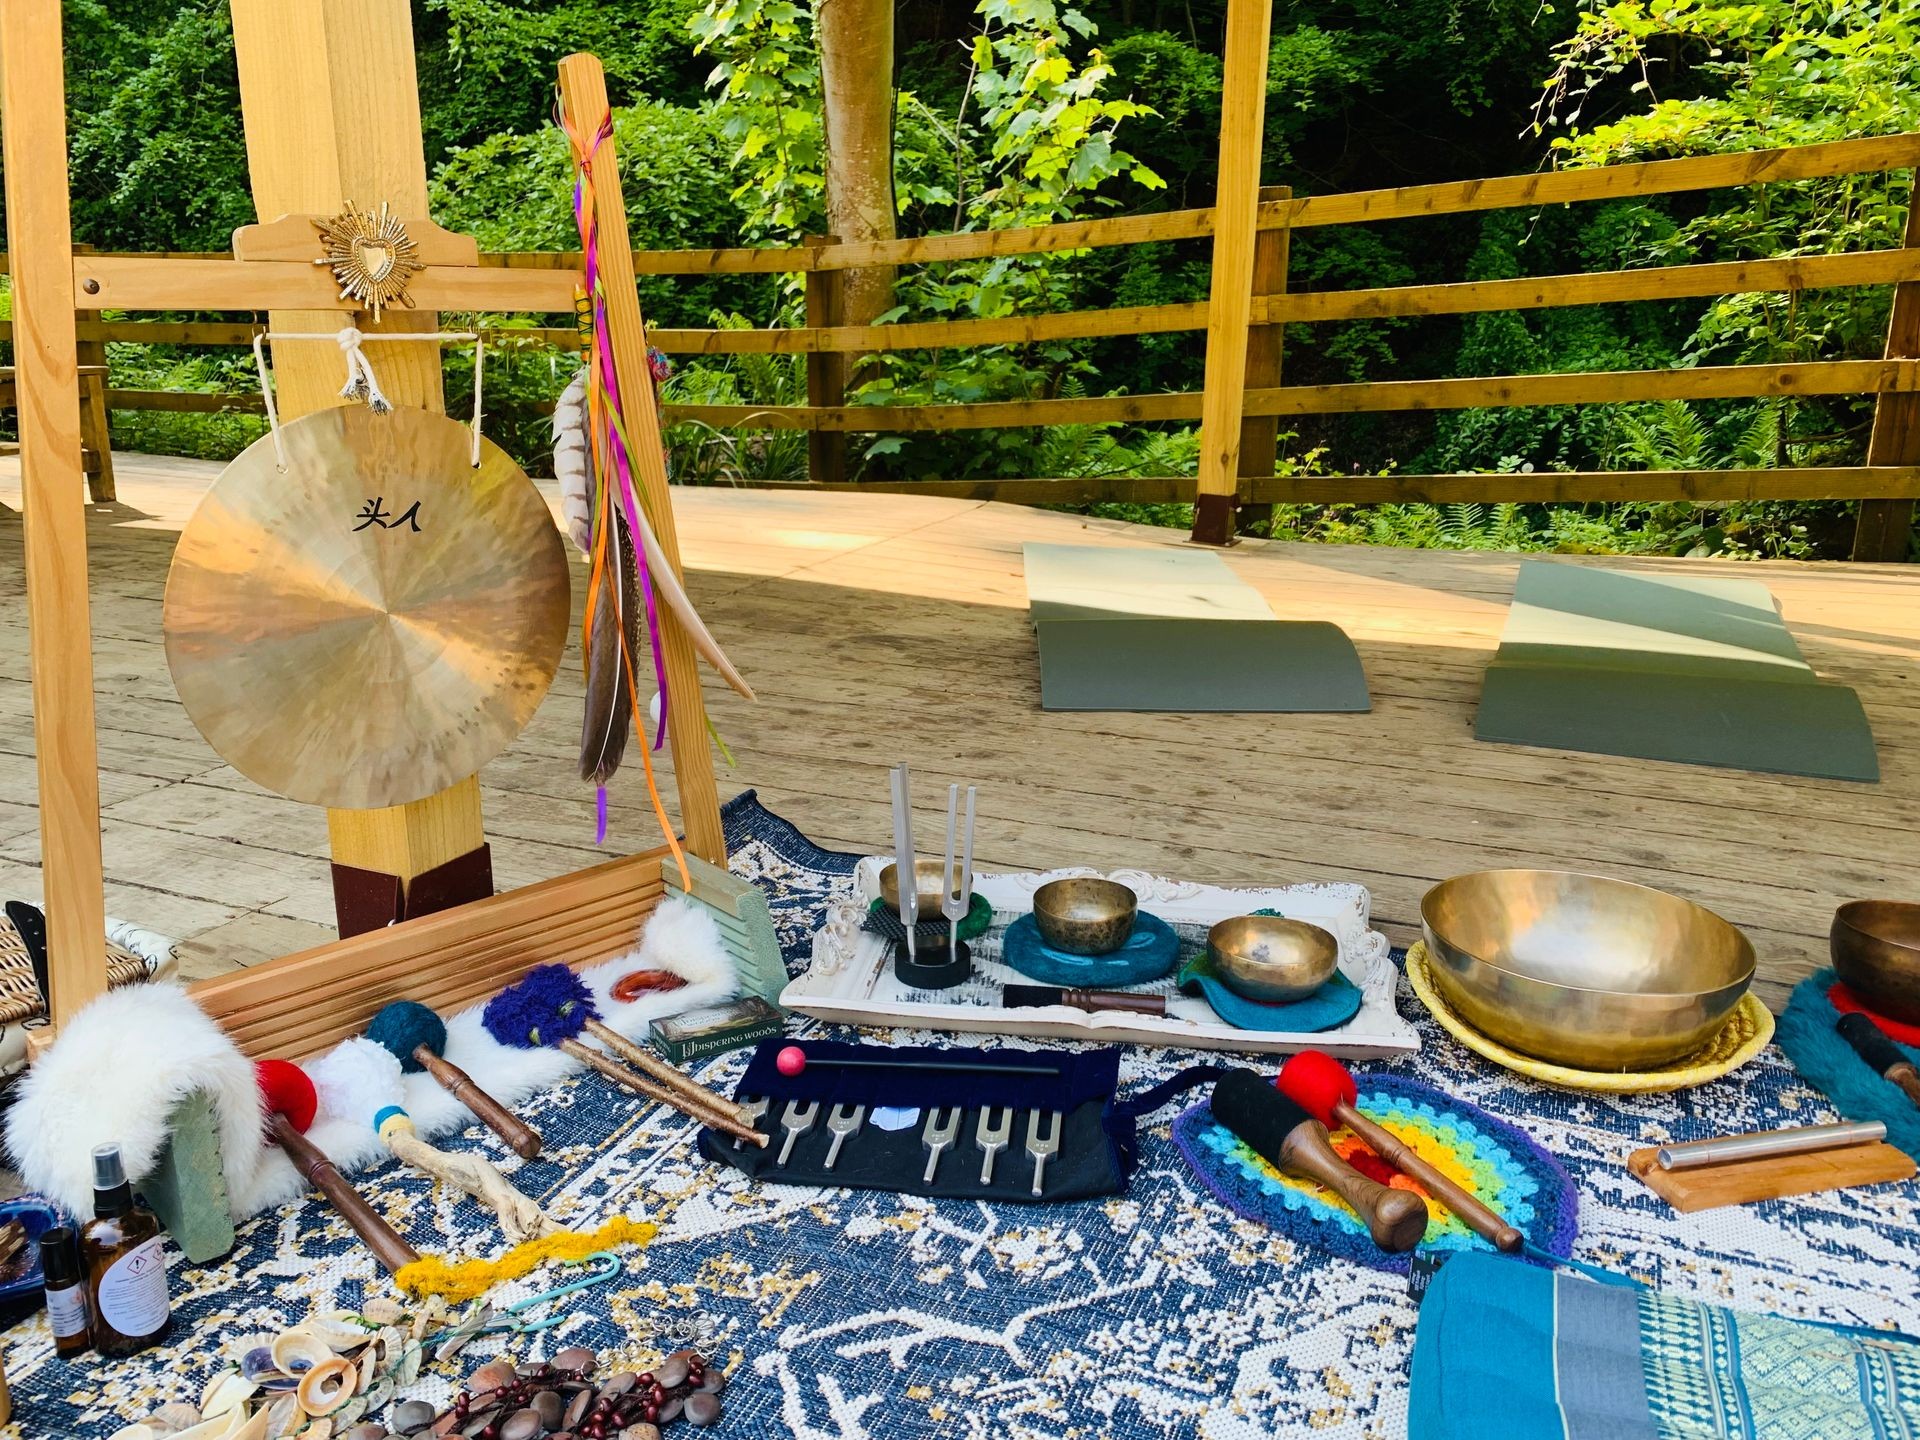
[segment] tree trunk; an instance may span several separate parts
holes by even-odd
[[[825,139],[828,230],[845,244],[895,238],[892,148],[894,45],[893,0],[816,0],[815,13],[820,57]],[[892,306],[893,267],[846,271],[839,324],[866,325]]]

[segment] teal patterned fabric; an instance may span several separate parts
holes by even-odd
[[[1764,1315],[1742,1313],[1650,1290],[1639,1296],[1641,1348],[1648,1402],[1660,1440],[1870,1440],[1903,1440],[1920,1435],[1920,1344],[1900,1336],[1813,1326]]]

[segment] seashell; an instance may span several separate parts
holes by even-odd
[[[239,1363],[241,1376],[245,1379],[257,1383],[262,1383],[283,1373],[274,1359],[270,1343],[249,1348],[242,1355]]]
[[[395,1397],[396,1389],[392,1379],[383,1377],[377,1380],[363,1393],[368,1413],[378,1412],[386,1407]]]
[[[226,1433],[222,1440],[264,1440],[268,1420],[266,1410],[260,1409],[249,1417],[240,1412],[235,1412],[233,1417],[234,1423]]]
[[[300,1407],[297,1395],[289,1394],[275,1399],[265,1412],[269,1417],[264,1440],[278,1440],[288,1435],[305,1420],[305,1412]]]
[[[396,1325],[405,1318],[405,1311],[395,1300],[385,1296],[376,1296],[366,1301],[362,1306],[361,1315],[365,1320],[384,1326]]]
[[[225,1415],[244,1405],[259,1389],[258,1382],[229,1371],[216,1375],[201,1394],[200,1413],[203,1420],[211,1420]]]
[[[418,1343],[408,1343],[402,1350],[398,1364],[391,1373],[391,1379],[395,1386],[403,1389],[412,1384],[418,1377],[422,1365],[423,1351]]]
[[[328,1418],[336,1432],[343,1431],[357,1423],[368,1411],[370,1407],[364,1395],[356,1394]]]
[[[301,1440],[329,1440],[334,1432],[333,1421],[329,1418],[315,1419],[305,1430],[300,1432]]]
[[[342,1357],[330,1356],[327,1360],[313,1367],[302,1377],[297,1393],[301,1407],[315,1417],[327,1416],[339,1410],[355,1395],[358,1383],[357,1372],[352,1362]]]
[[[310,1335],[324,1343],[336,1354],[344,1354],[356,1351],[367,1343],[374,1332],[366,1326],[355,1323],[349,1312],[331,1312],[327,1315],[308,1319],[293,1327],[293,1331]]]
[[[273,1342],[271,1353],[272,1359],[281,1372],[291,1376],[303,1376],[321,1363],[335,1358],[333,1350],[324,1340],[301,1329],[294,1329],[286,1332]]]
[[[191,1405],[180,1402],[172,1402],[161,1406],[143,1422],[161,1435],[168,1435],[190,1428],[202,1419],[201,1413]]]

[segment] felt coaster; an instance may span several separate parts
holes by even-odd
[[[1898,1087],[1873,1071],[1835,1030],[1841,1014],[1827,996],[1838,977],[1830,967],[1798,982],[1778,1022],[1777,1043],[1801,1077],[1826,1095],[1833,1108],[1851,1122],[1882,1121],[1887,1127],[1887,1142],[1911,1155],[1920,1156],[1920,1112]],[[1908,1058],[1920,1066],[1920,1048],[1890,1036]]]
[[[1181,968],[1178,984],[1184,993],[1201,995],[1224,1023],[1248,1031],[1311,1033],[1341,1026],[1354,1017],[1362,1003],[1362,992],[1338,971],[1314,993],[1303,1000],[1285,1003],[1260,1002],[1238,995],[1220,978],[1211,956],[1203,950]]]
[[[862,929],[896,940],[904,938],[905,928],[897,910],[887,905],[882,898],[874,898]],[[958,924],[958,938],[965,942],[986,934],[992,923],[992,906],[985,896],[977,892],[972,896],[968,913]],[[930,919],[923,913],[916,922],[916,935],[923,937],[936,933],[944,941],[948,934],[948,922],[936,910]]]
[[[1116,988],[1165,978],[1176,966],[1180,947],[1179,935],[1164,920],[1139,910],[1129,941],[1118,950],[1100,956],[1084,956],[1056,949],[1045,942],[1031,913],[1022,915],[1009,926],[1003,936],[1003,962],[1026,977],[1048,984],[1076,988]]]
[[[1863,1013],[1888,1037],[1910,1048],[1920,1046],[1920,1025],[1908,1024],[1877,1013],[1857,997],[1844,983],[1835,981],[1826,991],[1827,998],[1838,1013]]]
[[[1516,1227],[1539,1249],[1560,1258],[1570,1255],[1576,1231],[1578,1192],[1571,1178],[1550,1154],[1518,1128],[1481,1109],[1414,1079],[1388,1074],[1360,1075],[1357,1107]],[[1312,1181],[1280,1172],[1214,1120],[1204,1101],[1177,1117],[1171,1130],[1176,1146],[1208,1190],[1234,1213],[1276,1229],[1305,1246],[1383,1271],[1407,1274],[1414,1254],[1493,1249],[1442,1205],[1428,1197],[1429,1223],[1423,1244],[1413,1254],[1390,1254],[1377,1248],[1360,1216],[1335,1194]],[[1331,1133],[1332,1146],[1351,1167],[1381,1182],[1426,1196],[1418,1185],[1387,1166],[1343,1126]]]

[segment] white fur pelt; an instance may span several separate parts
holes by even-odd
[[[198,1089],[210,1093],[218,1119],[226,1185],[234,1201],[250,1193],[258,1162],[263,1118],[253,1065],[177,984],[136,984],[107,993],[86,1006],[23,1077],[6,1121],[6,1149],[27,1184],[78,1217],[93,1213],[91,1151],[100,1144],[119,1143],[127,1175],[137,1182],[153,1170],[168,1137],[167,1122],[175,1104]]]
[[[308,1186],[280,1150],[261,1141],[262,1120],[252,1064],[178,987],[139,985],[114,992],[86,1007],[30,1072],[7,1122],[7,1147],[26,1182],[77,1215],[91,1212],[91,1147],[112,1140],[121,1141],[129,1176],[137,1186],[157,1162],[173,1101],[197,1087],[212,1090],[220,1123],[224,1170],[236,1220],[304,1194]],[[607,1025],[624,1035],[642,1041],[652,1020],[733,998],[740,978],[709,910],[675,896],[657,906],[633,950],[581,972]],[[306,1134],[345,1174],[365,1168],[391,1154],[374,1131],[364,1096],[392,1083],[390,1073],[365,1053],[372,1049],[397,1069],[397,1061],[360,1036],[303,1065],[321,1095],[321,1114]],[[482,1003],[448,1017],[445,1056],[509,1108],[583,1067],[558,1050],[510,1048],[497,1044],[481,1025]],[[426,1073],[403,1075],[399,1101],[424,1139],[465,1128],[474,1118]],[[688,981],[678,990],[648,993],[626,1005],[612,999],[611,986],[635,969],[666,969]]]

